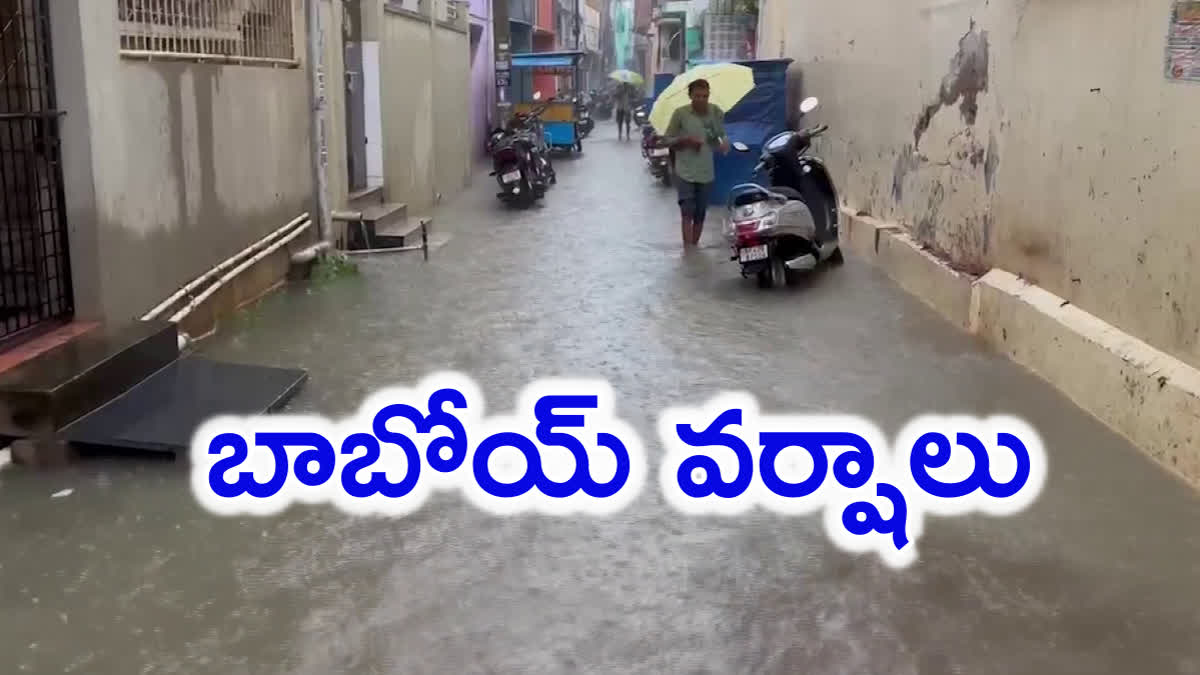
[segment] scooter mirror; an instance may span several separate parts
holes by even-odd
[[[737,141],[732,143],[733,149],[739,152],[748,152],[750,148],[745,144],[739,141]]]
[[[817,108],[819,104],[819,100],[815,97],[808,97],[802,101],[799,107],[801,114],[806,114]]]

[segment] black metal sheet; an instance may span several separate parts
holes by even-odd
[[[229,363],[189,355],[172,363],[108,404],[77,420],[62,431],[63,438],[71,443],[116,449],[186,454],[193,433],[202,422],[217,414],[260,414],[276,410],[295,394],[308,376],[304,370]]]

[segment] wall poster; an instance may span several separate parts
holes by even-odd
[[[1171,18],[1167,36],[1165,74],[1168,80],[1179,81],[1200,82],[1200,0],[1175,0],[1172,7]]]

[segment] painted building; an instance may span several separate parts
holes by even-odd
[[[535,9],[535,19],[533,33],[533,51],[542,52],[554,51],[560,48],[559,42],[560,36],[556,22],[556,0],[536,0]],[[533,73],[532,78],[534,90],[539,91],[547,98],[556,94],[558,89],[557,77],[551,74]]]
[[[533,35],[537,11],[535,0],[507,0],[509,7],[510,49],[511,54],[527,53],[534,50]],[[531,101],[533,90],[533,74],[527,70],[513,70],[511,76],[510,97],[512,101]]]
[[[601,38],[602,23],[601,12],[604,4],[599,0],[588,0],[587,5],[583,7],[584,16],[583,21],[582,47],[587,54],[585,65],[585,73],[583,85],[583,89],[590,89],[597,88],[603,81],[605,74],[603,70]]]
[[[492,18],[492,0],[470,0],[469,10],[470,18],[470,60],[471,150],[473,158],[486,156],[485,147],[488,130],[494,126],[491,117],[495,101],[494,70],[494,48]]]

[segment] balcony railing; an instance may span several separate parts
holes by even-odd
[[[294,0],[117,0],[120,52],[124,57],[169,58],[251,64],[256,63],[296,65],[293,25]]]

